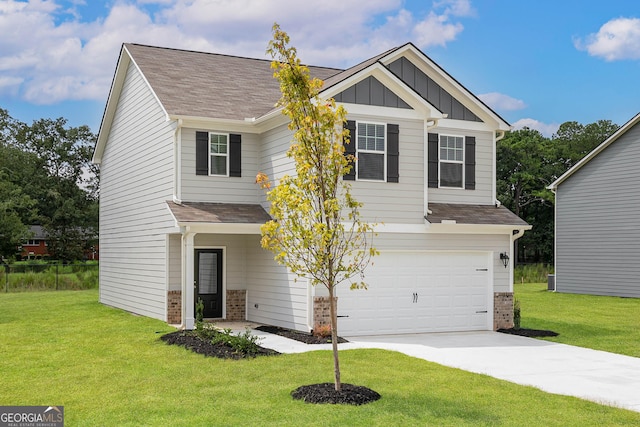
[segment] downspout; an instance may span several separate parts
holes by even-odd
[[[174,180],[173,201],[178,204],[182,204],[181,197],[181,177],[182,143],[181,138],[182,134],[181,130],[183,125],[183,119],[177,119],[176,123],[177,125],[174,134]]]
[[[510,264],[509,279],[510,288],[510,292],[513,292],[514,268],[514,264],[515,260],[513,252],[514,244],[515,241],[524,235],[525,229],[516,229],[515,231],[514,229],[510,238],[509,256],[512,261]]]

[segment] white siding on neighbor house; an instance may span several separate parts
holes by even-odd
[[[158,319],[166,320],[167,269],[166,260],[167,233],[175,224],[164,202],[172,198],[173,172],[173,134],[172,123],[165,121],[165,115],[133,64],[128,69],[101,163],[100,224],[100,299],[102,303]]]
[[[638,213],[640,209],[640,174],[638,167],[640,160],[640,125],[635,125],[558,186],[556,197],[556,289],[560,292],[640,297],[640,229],[638,225]]]
[[[372,222],[424,224],[424,151],[425,143],[424,122],[420,120],[414,120],[386,119],[374,116],[354,115],[349,115],[349,120],[377,123],[399,124],[399,183],[376,181],[348,181],[352,187],[352,194],[355,199],[363,204],[360,213],[363,220]],[[355,138],[351,139],[355,142]]]
[[[458,136],[472,136],[476,138],[476,185],[474,190],[447,188],[428,188],[428,201],[434,203],[449,203],[486,205],[494,203],[493,194],[493,171],[494,167],[493,152],[493,134],[490,132],[463,130],[452,128],[437,127],[429,130],[429,133],[433,133]]]
[[[181,140],[182,147],[181,174],[181,201],[225,203],[257,203],[260,189],[255,183],[255,178],[258,171],[258,157],[260,136],[255,134],[242,134],[241,149],[241,177],[227,177],[196,175],[195,169],[196,159],[196,152],[195,141],[196,131],[206,131],[206,129],[197,129],[183,128]],[[230,133],[223,130],[213,130],[209,131],[218,131],[224,133]]]
[[[510,252],[510,236],[505,234],[498,235],[478,234],[435,234],[381,233],[374,238],[373,246],[382,251],[413,251],[462,252],[480,251],[485,252],[493,252],[492,265],[494,274],[493,281],[493,292],[513,292],[513,286],[510,282],[510,268],[505,268],[499,258],[499,252]],[[372,261],[375,263],[375,256]]]
[[[309,296],[306,279],[295,281],[295,275],[289,273],[285,267],[278,264],[274,259],[272,252],[260,248],[260,236],[248,236],[246,268],[247,280],[247,320],[304,331],[309,331],[308,318]]]

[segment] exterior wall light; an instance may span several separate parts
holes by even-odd
[[[507,253],[505,252],[501,253],[500,254],[500,259],[503,264],[505,268],[507,268],[509,264],[509,257]]]

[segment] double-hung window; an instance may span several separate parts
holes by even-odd
[[[357,150],[356,154],[357,160],[357,180],[364,180],[384,181],[386,178],[386,172],[385,168],[386,162],[386,125],[382,124],[357,122]]]
[[[229,144],[228,145],[229,139],[228,134],[209,133],[209,174],[219,176],[228,176]]]
[[[440,135],[439,142],[439,157],[440,165],[439,169],[440,173],[439,179],[440,187],[464,188],[463,172],[464,166],[464,137],[460,136],[444,135]]]

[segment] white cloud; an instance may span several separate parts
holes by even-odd
[[[480,99],[494,110],[508,111],[512,111],[519,110],[526,108],[526,104],[521,100],[511,97],[507,95],[495,92],[483,94],[477,95]]]
[[[526,118],[516,121],[513,125],[514,131],[525,127],[536,130],[546,137],[551,137],[558,130],[560,125],[555,123],[547,124],[531,118]]]
[[[456,38],[463,28],[458,18],[474,14],[469,0],[446,0],[434,3],[433,9],[420,16],[402,8],[402,0],[324,0],[322,7],[314,8],[299,0],[126,0],[116,0],[106,15],[89,22],[81,18],[84,0],[1,0],[0,8],[0,92],[17,96],[35,104],[51,104],[66,100],[104,100],[107,96],[119,50],[123,42],[130,42],[264,58],[267,44],[271,37],[271,26],[276,21],[290,34],[302,60],[310,64],[347,67],[392,47],[412,41],[420,47],[443,46]]]
[[[608,61],[630,59],[635,60],[640,59],[640,19],[636,18],[617,18],[609,21],[602,26],[597,33],[591,34],[587,36],[585,42],[581,39],[575,39],[574,42],[575,47],[581,50],[586,50],[590,55],[603,58]]]

